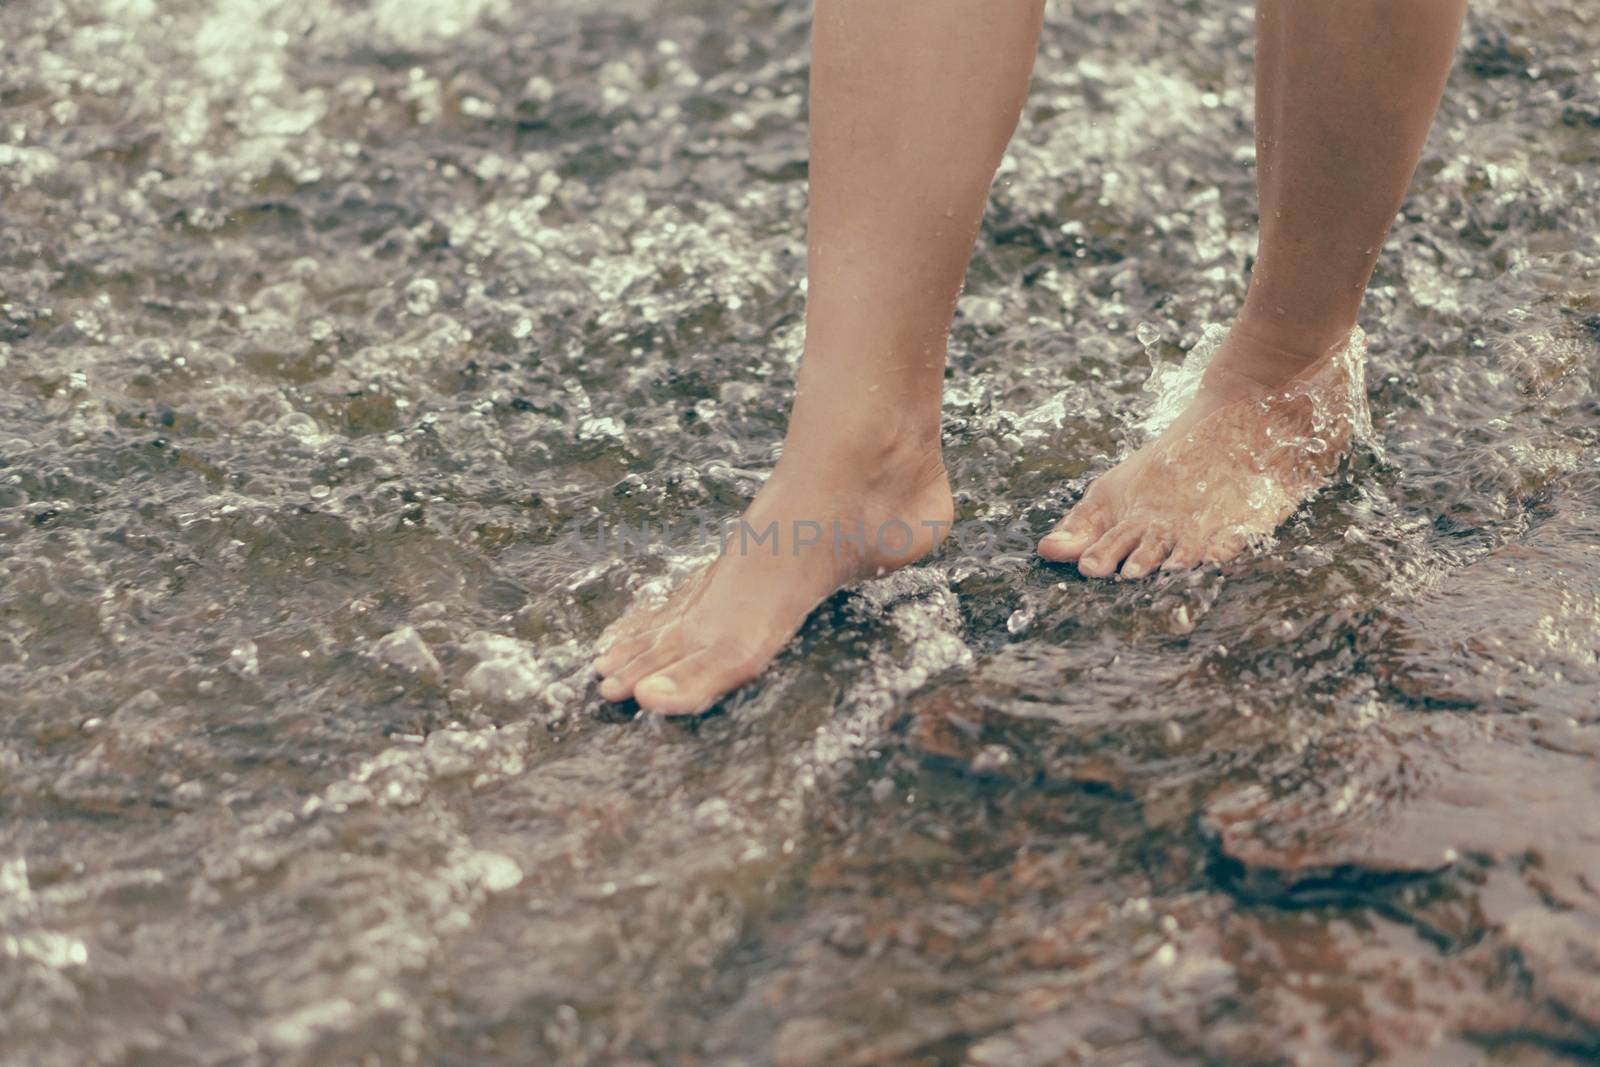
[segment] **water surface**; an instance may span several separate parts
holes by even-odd
[[[1600,1058],[1600,246],[1600,17],[1583,5],[1531,0],[1476,4],[1444,109],[1367,301],[1374,438],[1268,548],[1219,569],[1137,583],[1090,581],[1031,559],[1028,541],[1133,443],[1155,402],[1142,385],[1238,307],[1253,245],[1248,7],[1086,0],[1050,13],[1031,101],[999,181],[953,338],[944,432],[962,519],[1029,535],[971,545],[829,601],[772,670],[701,721],[661,724],[603,704],[585,672],[590,642],[639,590],[690,565],[681,545],[597,554],[601,525],[723,517],[746,501],[775,454],[801,341],[807,9],[749,2],[29,0],[0,7],[0,993],[0,1064],[982,1065],[1579,1064]]]

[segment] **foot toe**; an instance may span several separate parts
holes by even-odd
[[[654,642],[656,635],[653,630],[642,633],[615,637],[608,642],[603,635],[599,644],[599,653],[593,662],[593,668],[601,677],[609,677],[616,674],[629,662],[646,649]]]
[[[675,588],[666,596],[641,594],[625,614],[604,629],[596,642],[597,660],[605,658],[612,651],[630,643],[636,645],[641,640],[647,645],[662,626],[680,616],[683,605],[689,600],[701,582],[698,574]]]
[[[628,699],[632,693],[631,687],[619,677],[605,677],[601,682],[598,690],[601,697],[607,701],[618,702]]]
[[[1037,550],[1042,557],[1057,562],[1071,562],[1080,558],[1086,549],[1098,540],[1107,528],[1103,513],[1097,508],[1081,501],[1061,521],[1057,526],[1038,543]]]
[[[1218,563],[1229,561],[1249,547],[1250,541],[1244,534],[1234,531],[1227,531],[1211,538],[1207,544],[1203,556],[1206,561]]]
[[[662,612],[663,604],[640,605],[636,603],[627,613],[606,627],[597,640],[597,646],[603,651],[623,642],[636,637],[647,630],[654,628],[656,617]]]
[[[1078,560],[1078,566],[1081,573],[1091,577],[1110,577],[1128,554],[1144,537],[1147,528],[1141,523],[1125,521],[1114,526],[1093,543]]]
[[[1202,561],[1205,555],[1203,542],[1197,538],[1189,536],[1179,538],[1162,566],[1162,570],[1172,572],[1192,569]]]
[[[659,671],[683,656],[682,642],[671,632],[660,636],[652,643],[603,680],[599,688],[600,696],[611,701],[621,701],[635,695],[636,686],[640,680]]]
[[[1142,578],[1152,572],[1166,560],[1173,547],[1175,539],[1170,533],[1156,528],[1147,532],[1139,544],[1129,556],[1122,566],[1121,573],[1124,577],[1132,579]]]
[[[670,716],[693,714],[707,710],[725,693],[750,677],[752,672],[732,669],[724,659],[708,650],[687,657],[641,679],[635,687],[634,695],[641,708],[651,713]]]

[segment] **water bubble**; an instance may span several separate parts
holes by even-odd
[[[253,641],[245,640],[230,651],[228,662],[229,667],[241,675],[252,676],[259,673],[259,664],[257,648]]]
[[[623,424],[620,420],[610,417],[591,417],[583,420],[579,426],[578,437],[582,440],[622,439],[625,433]]]
[[[502,854],[484,851],[471,854],[461,860],[458,869],[465,880],[476,883],[489,893],[500,893],[515,887],[523,881],[524,873],[520,866],[511,858]]]
[[[404,296],[407,309],[412,315],[423,316],[431,313],[439,300],[440,290],[437,282],[429,278],[419,278],[412,281],[405,289]]]
[[[314,418],[303,412],[296,411],[283,415],[276,424],[279,429],[302,439],[313,439],[320,436],[320,429]]]
[[[992,744],[983,747],[971,761],[970,766],[973,772],[979,774],[1000,774],[1017,763],[1016,754],[1004,745]]]

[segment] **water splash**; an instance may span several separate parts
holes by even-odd
[[[1210,362],[1227,338],[1228,331],[1225,326],[1211,324],[1205,327],[1199,342],[1189,349],[1181,363],[1155,362],[1152,371],[1143,388],[1151,397],[1151,406],[1137,425],[1147,437],[1154,438],[1171,425],[1195,397]]]

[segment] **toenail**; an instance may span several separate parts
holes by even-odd
[[[640,683],[639,688],[648,687],[657,694],[663,696],[677,695],[678,686],[671,678],[664,675],[654,675]]]

